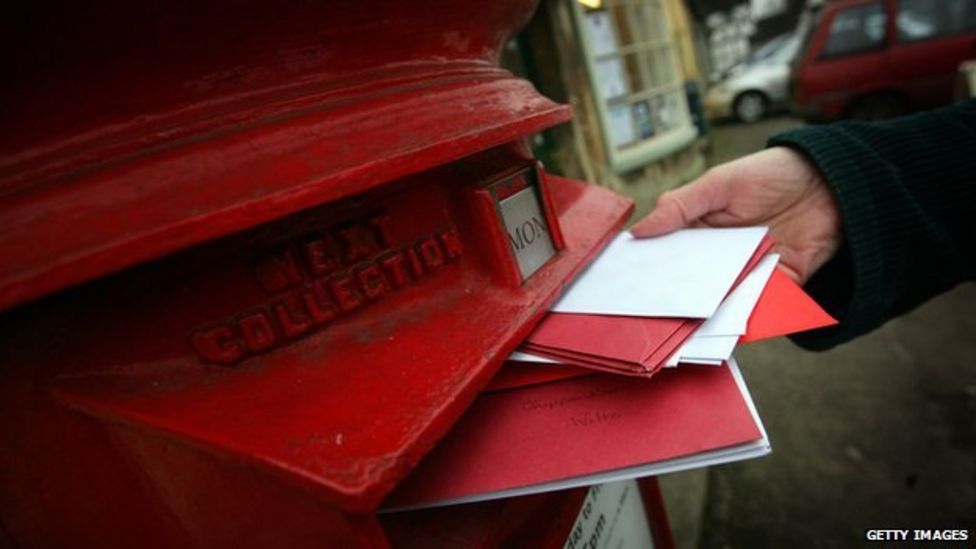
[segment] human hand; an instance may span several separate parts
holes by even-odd
[[[662,194],[651,213],[632,227],[630,232],[637,237],[649,237],[662,235],[684,227],[717,227],[767,225],[776,244],[774,250],[781,254],[781,265],[790,277],[802,284],[834,255],[839,247],[843,236],[839,208],[831,191],[816,169],[800,153],[784,147],[774,147],[713,168],[692,183]]]

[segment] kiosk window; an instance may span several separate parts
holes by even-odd
[[[618,0],[604,3],[601,8],[584,8],[575,3],[584,49],[604,132],[604,137],[611,157],[633,151],[691,126],[681,72],[678,65],[666,10],[661,0]],[[652,154],[645,154],[646,163],[654,159]]]

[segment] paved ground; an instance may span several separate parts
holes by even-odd
[[[962,286],[861,339],[826,353],[808,353],[782,339],[742,347],[737,355],[773,443],[774,453],[768,458],[696,472],[671,475],[662,479],[679,548],[744,548],[949,547],[937,544],[871,544],[863,537],[867,528],[969,528],[971,548],[976,544],[976,287],[971,284]],[[712,157],[721,162],[761,148],[768,134],[799,124],[785,116],[751,126],[725,124],[715,128]]]

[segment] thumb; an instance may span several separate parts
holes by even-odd
[[[710,171],[697,180],[685,186],[666,192],[660,196],[653,210],[646,217],[635,224],[629,231],[637,238],[643,238],[663,235],[688,226],[693,222],[708,214],[725,208],[728,195],[727,187],[714,171]]]

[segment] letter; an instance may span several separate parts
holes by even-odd
[[[571,549],[575,549],[577,545],[582,537],[582,523],[578,523],[574,528],[570,537],[568,544]]]
[[[931,530],[916,530],[916,537],[915,539],[920,541],[923,540],[932,540],[932,534]]]
[[[327,241],[321,238],[317,238],[305,243],[302,248],[306,262],[311,272],[315,275],[324,275],[338,268],[339,263],[334,253],[331,251]]]
[[[355,272],[355,276],[364,295],[369,299],[376,299],[386,294],[390,291],[390,287],[386,280],[377,266],[373,264],[368,264],[367,266],[360,268]]]
[[[867,540],[872,541],[879,541],[880,539],[878,530],[871,529],[866,531],[866,535],[865,536]]]
[[[436,240],[432,238],[428,238],[420,243],[419,248],[420,254],[428,270],[432,271],[436,270],[442,266],[444,261],[441,249]]]
[[[197,331],[191,336],[192,346],[201,357],[209,361],[222,364],[230,364],[236,362],[242,357],[244,350],[242,343],[236,338],[232,329],[224,324],[216,327]]]
[[[317,279],[312,286],[314,291],[305,291],[301,293],[301,299],[306,311],[316,325],[327,322],[335,317],[337,313],[335,305],[326,298],[326,292],[322,286],[322,282]]]
[[[509,233],[510,242],[512,246],[516,252],[521,251],[525,247],[525,243],[521,233],[517,229],[515,232],[515,237],[512,236],[512,233]]]
[[[440,231],[436,234],[441,243],[445,252],[445,256],[448,261],[452,261],[462,256],[462,245],[456,229],[452,227],[452,228]]]
[[[254,270],[259,283],[263,289],[269,292],[276,292],[298,283],[303,279],[299,263],[293,251],[289,249],[268,254],[260,259],[255,266]]]
[[[296,317],[287,305],[283,302],[279,302],[273,306],[273,310],[285,337],[290,339],[307,332],[311,325],[309,319],[303,316]]]
[[[258,352],[271,348],[277,340],[270,322],[265,312],[257,312],[239,319],[238,324],[248,349],[253,352]]]
[[[525,221],[520,228],[526,244],[531,245],[535,240],[537,236],[534,225],[529,221]],[[531,238],[528,237],[531,233]]]
[[[409,261],[410,272],[415,280],[420,278],[424,273],[423,267],[416,251],[412,248],[406,250],[407,257]]]
[[[353,225],[337,230],[344,244],[344,262],[347,264],[352,264],[363,258],[370,256],[373,252],[375,248],[375,243],[365,228],[360,225]]]
[[[606,521],[605,516],[602,512],[597,519],[592,533],[586,545],[586,547],[593,549],[597,548],[601,540],[604,527]]]
[[[380,259],[379,263],[387,275],[392,281],[394,288],[398,289],[403,286],[409,281],[407,273],[404,266],[404,257],[402,252],[396,252]]]
[[[548,230],[545,224],[541,220],[534,216],[532,218],[532,222],[535,228],[535,230],[538,234],[543,235],[547,234]]]
[[[385,214],[377,214],[367,219],[367,224],[372,228],[380,248],[390,248],[393,244],[393,239],[392,239],[389,225],[390,221],[390,217]]]
[[[352,285],[352,280],[348,275],[344,274],[329,280],[329,287],[334,298],[339,307],[343,312],[347,312],[357,308],[362,304],[363,298],[358,293]]]

